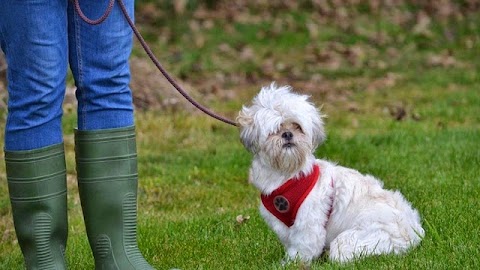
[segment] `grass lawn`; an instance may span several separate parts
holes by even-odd
[[[386,188],[399,190],[420,211],[426,235],[420,246],[403,256],[377,256],[342,265],[332,263],[324,256],[312,264],[313,269],[480,269],[480,54],[480,40],[471,28],[479,22],[478,18],[467,17],[453,28],[458,34],[452,42],[444,37],[445,24],[433,22],[429,27],[430,36],[412,34],[406,29],[377,17],[370,18],[356,13],[356,25],[363,30],[379,29],[387,38],[385,43],[373,43],[363,31],[343,32],[340,26],[326,22],[318,23],[322,30],[315,34],[307,26],[315,16],[300,9],[292,13],[280,9],[278,15],[284,19],[284,31],[276,33],[275,24],[266,19],[261,23],[250,20],[229,22],[230,35],[217,34],[224,21],[212,18],[213,26],[197,29],[177,18],[178,28],[186,27],[185,34],[165,43],[160,39],[149,39],[164,58],[165,65],[186,81],[203,89],[202,79],[213,83],[223,77],[221,86],[235,93],[234,97],[225,101],[212,98],[205,103],[232,119],[244,103],[248,103],[261,86],[273,80],[293,85],[298,91],[309,93],[327,116],[326,123],[328,139],[316,152],[317,156],[376,176],[384,181]],[[283,247],[258,214],[259,193],[246,181],[251,158],[239,141],[238,130],[198,113],[179,110],[147,111],[138,110],[136,116],[139,159],[139,198],[138,229],[139,245],[145,256],[157,269],[302,269],[302,265],[294,262],[282,268]],[[64,118],[65,140],[67,156],[69,199],[69,236],[66,255],[70,269],[93,269],[93,261],[86,237],[76,185],[72,130],[75,125],[75,113],[67,111]],[[13,228],[3,159],[0,166],[0,269],[22,269],[22,259]],[[189,34],[204,37],[203,45],[183,41]],[[177,51],[185,52],[180,60],[168,58],[168,54]],[[155,23],[143,30],[151,37]],[[133,57],[144,57],[137,47]],[[234,80],[231,74],[242,74],[242,78]],[[253,56],[246,56],[245,47],[253,52]],[[234,61],[235,52],[242,56]],[[357,55],[353,60],[347,55]]]

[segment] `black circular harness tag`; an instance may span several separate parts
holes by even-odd
[[[285,213],[289,211],[290,209],[290,202],[284,196],[280,195],[279,195],[274,198],[274,205],[276,210],[281,213]]]

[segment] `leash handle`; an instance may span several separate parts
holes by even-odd
[[[75,9],[78,14],[82,20],[83,20],[87,23],[93,25],[97,25],[103,22],[110,14],[113,8],[115,0],[109,0],[109,3],[107,8],[102,16],[95,20],[93,20],[87,17],[82,11],[78,0],[74,0]]]
[[[173,79],[163,67],[155,56],[150,48],[128,14],[127,10],[122,0],[117,0],[120,7],[124,16],[144,50],[148,56],[157,68],[162,74],[177,91],[194,106],[201,111],[213,118],[233,126],[237,126],[237,124],[233,121],[217,114],[200,104],[187,94],[185,90]],[[95,20],[90,19],[82,12],[79,4],[79,0],[74,0],[75,9],[81,19],[87,23],[92,25],[96,25],[102,23],[109,15],[113,7],[115,0],[110,0],[107,8],[104,14],[99,18]]]

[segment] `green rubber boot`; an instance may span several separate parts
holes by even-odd
[[[5,151],[5,160],[9,192],[16,235],[24,257],[27,269],[66,269],[64,256],[68,231],[67,208],[66,168],[65,161],[64,148],[63,143],[43,148],[26,151]]]
[[[136,235],[137,215],[137,188],[138,184],[136,147],[134,127],[92,131],[75,131],[75,147],[78,181],[79,191],[88,238],[94,256],[96,269],[153,269],[143,257],[138,247]]]

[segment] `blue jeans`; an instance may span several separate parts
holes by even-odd
[[[7,74],[8,86],[8,115],[5,130],[5,151],[31,150],[63,142],[62,129],[62,107],[66,85],[67,69],[70,65],[77,89],[76,94],[78,102],[78,130],[95,130],[130,126],[134,125],[132,95],[129,87],[130,75],[128,60],[132,47],[132,32],[116,2],[109,17],[100,25],[92,26],[82,21],[74,10],[73,3],[67,0],[1,0],[0,5],[0,45],[5,54],[8,66]],[[102,15],[109,1],[85,0],[80,2],[83,11],[90,19],[95,19]],[[124,0],[129,13],[133,18],[134,0]]]

